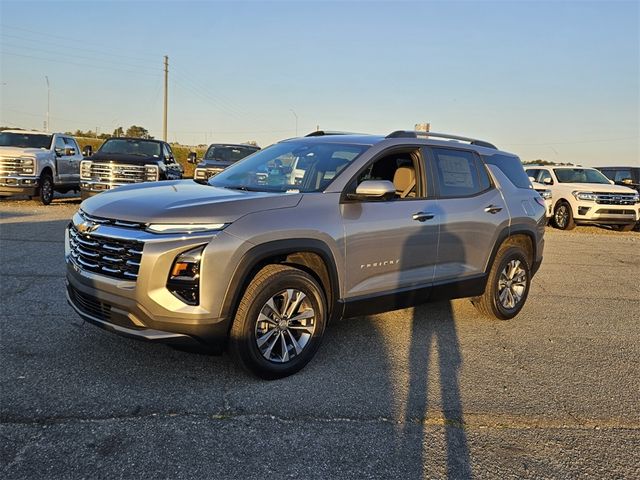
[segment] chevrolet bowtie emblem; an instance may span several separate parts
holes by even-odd
[[[80,233],[89,233],[95,231],[98,227],[99,225],[93,222],[89,221],[83,221],[83,222],[77,225],[76,227]]]

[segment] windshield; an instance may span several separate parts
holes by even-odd
[[[355,159],[370,146],[366,145],[349,145],[332,143],[282,142],[260,151],[233,165],[209,180],[209,184],[218,187],[257,191],[292,192],[308,192],[321,191]]]
[[[237,146],[213,146],[213,145],[208,148],[203,160],[210,160],[226,162],[235,162],[257,151],[256,148]]]
[[[134,155],[149,157],[160,157],[160,143],[150,141],[134,139],[108,139],[99,149],[99,153]]]
[[[33,134],[10,132],[0,132],[0,146],[6,146],[22,148],[36,148],[49,149],[51,145],[52,135],[40,134]]]
[[[570,168],[555,168],[554,171],[559,183],[581,183],[604,184],[610,184],[610,181],[600,172],[594,169]]]

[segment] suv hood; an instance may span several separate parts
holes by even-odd
[[[242,191],[215,187],[199,184],[191,180],[157,182],[124,186],[99,194],[84,201],[81,206],[82,210],[92,216],[142,223],[230,223],[248,214],[268,210],[293,207],[299,203],[303,194],[294,194]]]
[[[155,163],[159,161],[161,157],[155,156],[147,156],[124,154],[106,153],[102,153],[98,151],[90,157],[85,159],[92,161],[99,162],[109,162],[133,164],[142,164]]]
[[[23,148],[8,146],[0,146],[0,156],[17,156],[15,157],[24,156],[39,156],[50,153],[50,150],[38,148]]]
[[[585,192],[597,192],[608,193],[633,194],[637,192],[633,189],[628,187],[618,185],[606,184],[580,183],[559,183],[558,185],[562,186],[568,189],[577,190]]]

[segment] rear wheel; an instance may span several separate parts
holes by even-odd
[[[50,173],[45,173],[41,176],[40,183],[39,192],[39,196],[40,202],[44,205],[49,205],[53,198],[54,192],[54,188],[53,179]]]
[[[506,244],[500,247],[495,259],[488,278],[486,288],[483,295],[472,299],[473,305],[484,315],[490,318],[502,320],[507,320],[516,316],[525,304],[530,286],[531,274],[526,252],[520,247]]]
[[[230,352],[241,365],[261,378],[270,379],[281,378],[292,374],[303,368],[315,354],[321,342],[326,322],[326,304],[324,292],[315,279],[304,271],[286,265],[268,265],[258,272],[245,291],[231,329],[229,342]]]
[[[554,225],[558,228],[562,230],[571,230],[575,228],[575,224],[572,213],[571,206],[566,201],[560,201],[556,206],[554,212]]]

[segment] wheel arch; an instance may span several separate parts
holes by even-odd
[[[488,262],[485,268],[485,273],[488,275],[499,251],[502,245],[508,244],[522,247],[527,253],[531,268],[534,268],[536,257],[537,259],[537,245],[535,232],[524,226],[512,226],[505,228],[501,231],[493,248]]]
[[[323,288],[327,300],[328,320],[341,316],[342,312],[338,303],[339,295],[339,282],[335,259],[327,244],[317,239],[287,239],[268,242],[255,246],[245,253],[235,269],[226,291],[221,313],[223,317],[230,319],[229,323],[230,327],[243,294],[255,275],[260,269],[269,264],[282,264],[299,268],[314,277]]]

